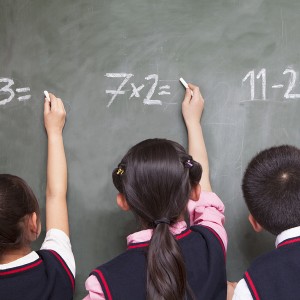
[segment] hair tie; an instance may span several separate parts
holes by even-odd
[[[125,166],[126,168],[125,164],[121,163],[120,163],[117,168],[116,173],[118,175],[123,175],[125,172]]]
[[[160,224],[166,224],[170,225],[170,220],[166,218],[160,218],[162,219],[155,220],[154,223],[156,226]]]
[[[185,160],[184,167],[188,168],[192,168],[193,167],[193,163],[191,159],[188,159],[186,162]]]
[[[119,175],[123,175],[125,171],[121,168],[118,168],[117,173],[115,174]]]

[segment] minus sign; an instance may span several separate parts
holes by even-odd
[[[272,88],[283,88],[285,86],[281,84],[278,85],[273,85]]]

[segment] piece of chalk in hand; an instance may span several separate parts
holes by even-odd
[[[189,87],[186,81],[181,77],[180,79],[179,79],[181,83],[182,83],[185,88],[189,88]],[[191,94],[193,97],[193,92],[191,89]]]
[[[50,97],[48,91],[44,91],[44,94],[47,100],[50,101]]]

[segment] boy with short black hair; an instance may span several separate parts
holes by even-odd
[[[245,274],[244,279],[239,281],[234,292],[233,300],[296,300],[300,300],[300,149],[292,146],[285,145],[268,149],[261,152],[252,159],[247,168],[244,175],[242,187],[244,197],[250,212],[249,220],[253,228],[257,233],[264,229],[277,236],[276,241],[276,249],[257,258],[251,265]]]

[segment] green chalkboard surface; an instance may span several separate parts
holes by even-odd
[[[227,266],[230,280],[238,280],[251,260],[259,253],[273,248],[274,238],[266,233],[259,235],[253,233],[247,220],[247,210],[242,198],[240,185],[243,172],[248,161],[258,151],[269,146],[285,143],[300,146],[299,116],[300,112],[300,34],[300,2],[296,0],[76,0],[54,0],[50,1],[32,0],[0,0],[0,172],[19,175],[31,185],[38,197],[43,211],[45,207],[46,158],[46,137],[43,125],[43,90],[51,91],[63,99],[68,113],[64,136],[69,172],[68,197],[72,244],[77,263],[76,300],[85,296],[84,282],[92,268],[108,260],[126,248],[126,235],[137,229],[133,217],[118,210],[115,201],[116,192],[111,181],[111,172],[130,146],[146,138],[163,137],[177,141],[186,146],[186,134],[181,115],[181,101],[185,92],[178,79],[182,77],[200,86],[206,102],[202,122],[209,156],[213,188],[226,204],[226,226],[229,237]]]

